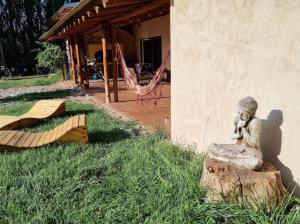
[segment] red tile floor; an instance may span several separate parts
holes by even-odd
[[[162,88],[162,97],[157,101],[155,106],[155,100],[153,99],[141,101],[137,101],[137,97],[133,90],[128,90],[125,86],[124,81],[119,81],[119,102],[113,102],[113,92],[111,92],[111,99],[112,103],[104,105],[111,109],[118,112],[123,115],[136,121],[142,125],[149,130],[153,130],[157,128],[166,128],[166,122],[168,126],[169,120],[164,118],[170,118],[170,87],[171,87],[169,83],[163,83]],[[98,104],[105,104],[105,99],[104,82],[100,80],[90,80],[90,88],[86,89],[86,93]]]

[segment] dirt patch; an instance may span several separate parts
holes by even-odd
[[[61,82],[50,85],[44,86],[37,86],[23,87],[4,89],[0,89],[0,99],[3,99],[8,97],[12,97],[23,94],[34,93],[47,92],[51,91],[67,89],[71,89],[73,88],[73,84],[72,81],[64,81],[66,82]]]

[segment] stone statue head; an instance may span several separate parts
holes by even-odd
[[[240,117],[241,120],[246,121],[250,120],[255,114],[258,107],[258,105],[255,99],[249,96],[246,97],[241,99],[238,103],[238,113]]]

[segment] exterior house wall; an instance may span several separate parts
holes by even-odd
[[[124,53],[126,60],[134,60],[135,56],[134,47],[134,40],[133,36],[128,33],[127,32],[120,29],[118,29],[117,34],[117,38],[119,42],[123,47]],[[92,59],[95,57],[95,53],[103,49],[102,48],[100,33],[95,33],[93,37],[90,39],[86,39],[86,54],[87,58]],[[108,44],[108,49],[111,49],[111,44]]]
[[[296,184],[296,194],[300,195],[299,181],[300,177],[300,82],[300,28],[299,24],[300,16],[300,2],[292,0],[283,1],[263,0],[229,0],[225,1],[211,0],[173,0],[171,7],[172,63],[172,101],[171,106],[172,126],[172,140],[180,144],[195,145],[198,152],[204,152],[210,143],[232,143],[229,138],[233,128],[233,123],[237,102],[244,96],[252,96],[258,101],[259,105],[257,116],[262,119],[263,125],[262,148],[265,160],[270,161],[281,171],[285,185]]]
[[[170,15],[165,15],[167,16],[163,16],[159,17],[143,22],[140,23],[140,25],[134,25],[134,33],[135,41],[134,39],[135,50],[135,54],[138,61],[141,61],[141,57],[140,42],[141,39],[146,38],[161,36],[162,40],[162,59],[163,59],[166,53],[168,47],[170,43]],[[170,58],[167,64],[166,68],[170,70]]]
[[[125,31],[121,29],[118,29],[117,34],[118,41],[121,43],[124,49],[124,55],[126,59],[127,62],[131,62],[135,60],[136,60],[134,48],[134,36]]]
[[[87,46],[86,50],[86,54],[88,59],[92,59],[95,58],[95,53],[102,49],[102,44],[98,43],[100,44],[96,43],[88,43]]]

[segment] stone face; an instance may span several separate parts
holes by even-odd
[[[210,157],[223,161],[230,162],[237,165],[237,166],[247,168],[253,170],[259,169],[263,162],[262,154],[260,146],[261,132],[262,127],[260,119],[254,116],[256,112],[258,105],[254,98],[248,96],[240,100],[238,104],[238,113],[234,121],[234,131],[230,138],[237,140],[236,144],[213,144],[208,147],[210,153]]]
[[[255,171],[243,168],[239,168],[232,164],[214,159],[208,159],[204,161],[203,169],[203,173],[199,184],[207,189],[206,200],[209,202],[223,202],[223,201],[240,205],[245,202],[255,206],[262,203],[267,205],[270,210],[277,205],[286,191],[282,184],[280,172],[276,170],[272,164],[268,163],[264,163],[259,170]]]

